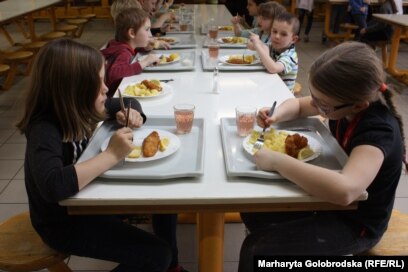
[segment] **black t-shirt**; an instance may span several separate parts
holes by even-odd
[[[88,143],[87,139],[77,142],[63,142],[63,136],[62,131],[57,121],[52,118],[53,114],[42,114],[32,119],[26,131],[27,142],[25,160],[25,183],[28,196],[31,220],[34,227],[45,240],[49,234],[58,234],[62,235],[70,231],[70,227],[73,222],[72,217],[67,214],[67,208],[58,204],[58,202],[75,194],[79,191],[77,176],[74,166],[75,163]],[[114,119],[116,114],[120,109],[119,99],[113,98],[107,100],[105,105],[108,110],[108,115],[110,119]],[[132,99],[132,107],[140,112],[145,122],[146,117],[143,113],[140,104],[134,99],[130,98],[125,98],[126,101]]]
[[[357,211],[344,212],[344,215],[367,229],[368,233],[376,237],[381,236],[386,229],[392,210],[394,202],[396,189],[401,175],[404,151],[404,147],[399,126],[397,120],[386,106],[379,102],[375,102],[364,112],[357,126],[354,130],[351,136],[349,144],[346,148],[345,152],[349,155],[352,149],[360,145],[371,145],[380,149],[384,155],[384,161],[377,175],[374,180],[367,189],[368,197],[367,201],[360,201]],[[346,119],[340,120],[339,133],[340,143],[347,128],[348,123]],[[329,121],[330,131],[336,136],[336,121]]]

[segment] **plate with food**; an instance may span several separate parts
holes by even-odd
[[[219,26],[218,29],[220,31],[233,31],[233,26],[231,25],[227,25],[229,26]]]
[[[286,154],[293,157],[306,162],[314,159],[318,157],[322,152],[322,148],[319,142],[314,138],[309,136],[302,133],[290,131],[282,130],[277,130],[273,128],[265,132],[264,137],[264,147],[271,150]],[[251,155],[255,153],[254,147],[253,147],[256,140],[261,134],[261,131],[253,130],[251,134],[244,138],[243,143],[243,147],[245,151]]]
[[[125,161],[130,162],[144,162],[158,160],[169,156],[175,153],[180,147],[181,143],[178,137],[174,134],[166,130],[154,129],[141,128],[133,131],[133,141],[134,147],[132,151],[125,159]],[[106,138],[101,145],[101,151],[105,151],[109,143],[110,137]]]
[[[231,37],[221,37],[216,40],[220,43],[227,44],[231,44],[242,45],[247,44],[248,40],[247,38],[243,37],[229,36]]]
[[[159,81],[159,80],[155,79],[147,80],[147,79],[140,82],[135,83],[131,83],[125,86],[122,92],[123,96],[139,98],[151,98],[165,96],[173,91],[172,87],[168,84]]]
[[[175,37],[169,37],[165,36],[167,37],[158,37],[154,39],[157,41],[163,41],[168,43],[172,45],[178,43],[179,41],[179,39]]]
[[[165,65],[172,64],[181,60],[181,57],[179,53],[173,53],[169,54],[161,54],[159,58],[160,58],[160,63],[159,61],[158,65]]]
[[[230,65],[240,65],[238,66],[247,65],[252,65],[259,64],[260,62],[259,58],[255,55],[247,55],[243,56],[242,54],[240,55],[228,55],[222,56],[219,58],[220,62]]]

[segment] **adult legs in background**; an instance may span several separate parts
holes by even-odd
[[[171,248],[172,256],[171,262],[170,264],[170,268],[177,267],[178,265],[178,257],[177,238],[176,234],[177,224],[177,214],[152,214],[152,224],[154,233],[163,240],[167,242]]]
[[[358,25],[358,29],[356,29],[355,33],[354,40],[359,41],[360,39],[360,30],[367,27],[366,18],[366,16],[362,14],[353,14],[352,16],[355,24]]]
[[[367,237],[360,237],[361,232],[361,228],[355,225],[346,223],[340,214],[326,212],[318,213],[308,212],[289,212],[285,213],[263,213],[241,214],[242,219],[250,231],[250,233],[245,239],[241,248],[239,266],[239,272],[250,272],[254,271],[254,256],[312,255],[343,255],[361,252],[370,248],[378,242],[379,238],[371,239]]]
[[[61,252],[79,256],[83,256],[97,259],[106,260],[119,263],[119,266],[114,269],[115,272],[165,272],[170,264],[171,258],[171,250],[167,243],[156,236],[124,222],[118,217],[114,216],[74,216],[69,226],[64,226],[59,230],[48,230],[41,235],[46,243],[51,247]]]
[[[347,10],[347,6],[345,5],[333,5],[332,8],[330,27],[333,33],[339,33],[340,29],[340,24],[344,22],[346,17]]]
[[[309,11],[305,9],[298,9],[299,17],[298,17],[300,24],[298,35],[300,36],[303,23],[305,15],[306,15],[307,21],[305,29],[304,34],[303,40],[306,42],[309,42],[309,34],[312,26],[313,20],[313,10],[311,11]]]
[[[306,11],[307,19],[307,21],[305,31],[305,36],[303,40],[306,42],[309,42],[309,35],[313,22],[313,10],[311,11]]]

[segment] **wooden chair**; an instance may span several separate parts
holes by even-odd
[[[400,211],[394,209],[387,229],[380,242],[376,246],[360,255],[377,256],[408,256],[408,214],[401,213]]]
[[[1,224],[0,225],[0,269],[4,271],[19,272],[23,272],[34,271],[47,268],[50,272],[72,272],[72,270],[66,265],[64,261],[68,256],[60,253],[50,248],[45,244],[43,242],[31,225],[30,217],[28,212],[25,212],[12,217]]]
[[[340,27],[346,30],[346,35],[344,39],[345,40],[350,40],[354,39],[354,37],[353,30],[357,30],[358,28],[358,26],[354,24],[348,23],[343,23],[345,24],[341,24]]]
[[[6,78],[4,83],[3,86],[0,86],[0,90],[5,90],[9,89],[14,79],[15,75],[10,72],[11,67],[8,65],[4,64],[0,64],[0,77],[5,76]]]
[[[65,32],[67,36],[74,38],[75,36],[76,31],[78,30],[78,26],[77,25],[65,24],[64,25],[60,25],[56,27],[56,31],[59,32]]]
[[[71,25],[76,25],[78,27],[76,31],[74,33],[74,37],[77,38],[81,37],[82,34],[85,26],[88,21],[87,19],[69,19],[65,21]]]
[[[51,32],[41,35],[41,39],[45,41],[49,41],[61,38],[66,37],[66,33],[61,31],[53,31],[55,32]]]
[[[7,83],[2,87],[6,90],[10,88],[15,75],[20,74],[25,75],[25,76],[30,74],[32,65],[33,63],[33,59],[34,53],[30,51],[22,51],[8,52],[0,51],[0,59],[6,64],[10,66],[10,70],[9,73],[11,73],[11,77]],[[21,65],[25,65],[25,66],[24,70],[20,70],[19,67]]]
[[[26,43],[28,44],[23,44],[23,48],[26,50],[30,51],[34,53],[34,57],[42,47],[46,45],[48,43],[45,41],[35,41],[37,42]]]

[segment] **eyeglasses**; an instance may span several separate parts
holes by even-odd
[[[326,115],[330,114],[341,109],[355,105],[352,103],[348,103],[336,106],[329,107],[327,106],[323,106],[321,102],[310,92],[313,102],[315,105],[320,111]]]

